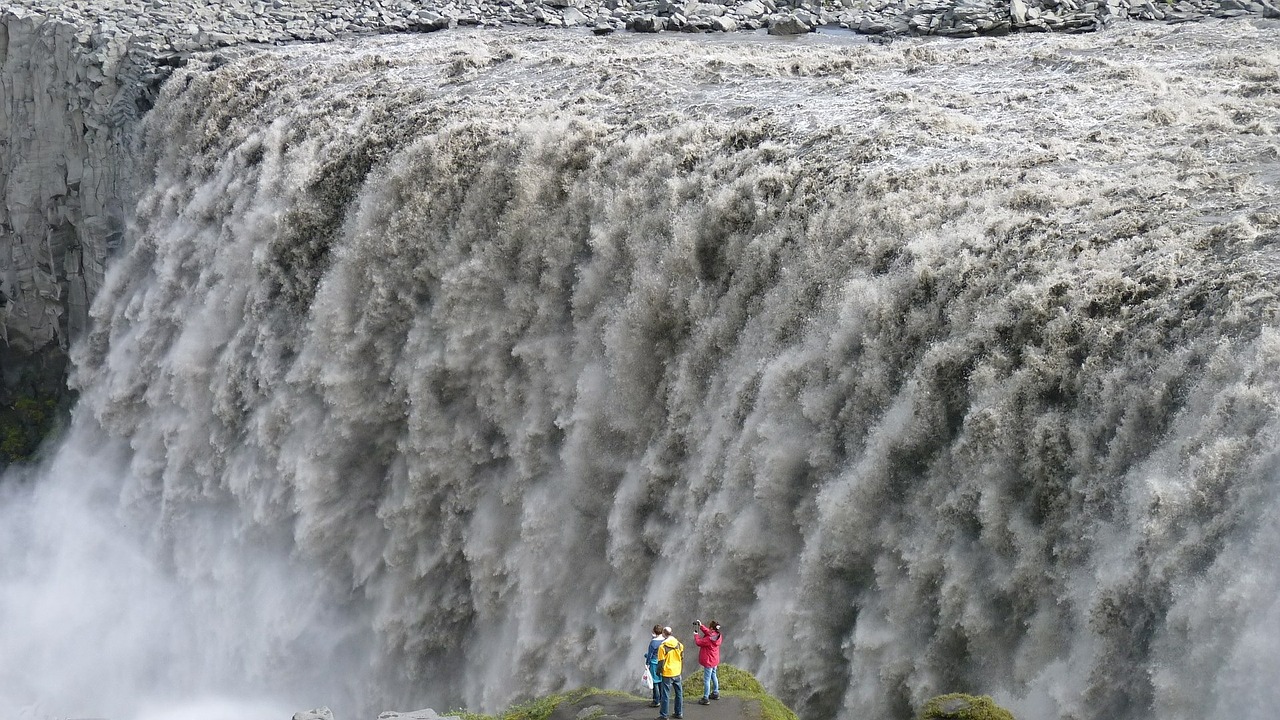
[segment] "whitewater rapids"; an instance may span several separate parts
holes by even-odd
[[[138,137],[137,211],[73,357],[80,400],[69,435],[41,467],[6,483],[0,525],[0,717],[154,718],[173,704],[219,697],[254,703],[224,716],[252,720],[327,703],[344,720],[425,705],[495,711],[516,698],[587,684],[631,689],[650,625],[716,618],[726,626],[725,661],[753,671],[806,720],[906,717],[927,697],[952,690],[992,694],[1021,718],[1261,720],[1280,702],[1280,297],[1280,23],[1235,21],[1117,28],[1089,35],[864,44],[847,37],[609,37],[537,32],[466,32],[218,53],[174,73]]]

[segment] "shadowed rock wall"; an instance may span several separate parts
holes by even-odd
[[[148,106],[143,97],[150,89],[142,68],[153,56],[130,36],[89,31],[22,10],[5,12],[0,29],[1,78],[4,102],[0,104],[0,278],[0,336],[11,350],[23,355],[67,346],[69,340],[85,328],[88,302],[101,283],[106,259],[119,246],[128,196],[129,156],[127,144],[131,124]]]

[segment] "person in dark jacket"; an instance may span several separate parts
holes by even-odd
[[[661,682],[661,676],[659,672],[659,663],[657,655],[659,647],[665,639],[662,625],[655,625],[652,629],[652,637],[649,643],[645,658],[653,682],[652,691],[652,701],[648,707],[659,707],[659,697]]]
[[[717,671],[720,660],[719,653],[723,637],[720,624],[713,620],[708,627],[695,620],[698,629],[695,633],[695,642],[699,648],[699,664],[703,667],[704,679],[704,695],[698,702],[702,705],[709,705],[711,700],[719,700],[719,685]]]

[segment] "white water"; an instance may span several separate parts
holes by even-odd
[[[728,627],[725,661],[748,668],[809,719],[902,716],[927,696],[957,690],[992,694],[1025,718],[1264,718],[1276,700],[1280,336],[1276,284],[1280,212],[1280,27],[1243,23],[1124,28],[1087,36],[890,44],[465,33],[231,54],[174,76],[145,130],[147,177],[126,255],[116,260],[74,361],[82,397],[70,435],[32,482],[8,484],[0,525],[0,717],[275,718],[324,703],[347,719],[424,705],[497,710],[516,697],[585,684],[628,687],[649,625],[715,617]]]

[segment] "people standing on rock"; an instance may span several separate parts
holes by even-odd
[[[684,647],[673,634],[670,627],[663,627],[664,639],[658,648],[657,652],[662,680],[659,697],[660,707],[658,720],[668,720],[668,709],[675,710],[671,717],[677,720],[683,718],[683,694],[681,678],[683,653]]]
[[[645,659],[652,681],[652,700],[649,707],[659,707],[659,697],[662,679],[659,671],[658,648],[665,639],[662,625],[654,625],[652,629],[652,636],[645,655]]]
[[[712,619],[709,626],[703,625],[695,619],[695,642],[699,648],[699,664],[703,668],[704,684],[704,694],[698,702],[702,705],[709,705],[711,700],[719,700],[719,685],[717,671],[720,660],[719,655],[722,638],[721,625]]]

